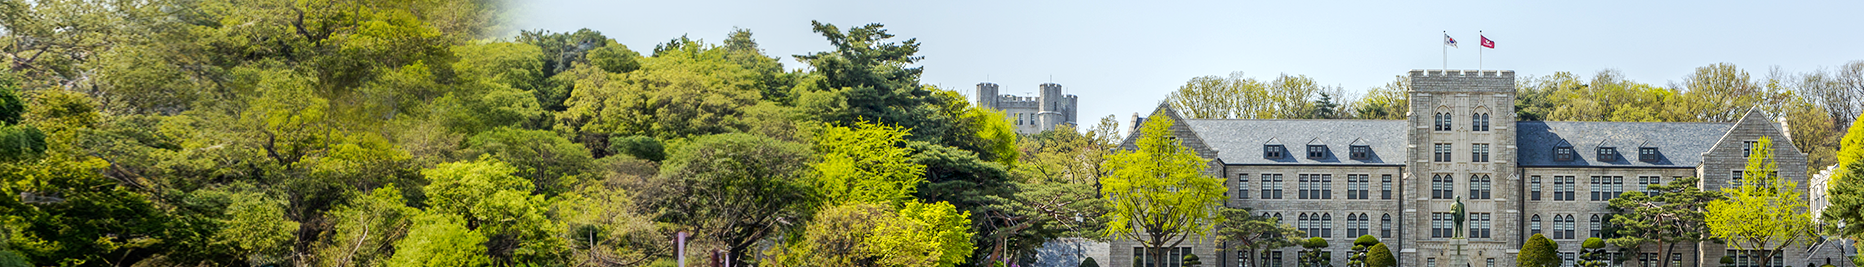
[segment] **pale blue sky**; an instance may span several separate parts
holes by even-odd
[[[518,28],[563,31],[591,28],[646,54],[656,44],[684,35],[717,43],[734,27],[750,29],[766,53],[782,58],[787,69],[803,68],[788,56],[832,49],[823,38],[809,30],[810,19],[845,27],[881,22],[900,39],[919,38],[925,82],[971,94],[976,83],[987,81],[1001,84],[1004,93],[1034,93],[1039,83],[1054,81],[1079,96],[1083,120],[1117,113],[1123,122],[1134,112],[1145,112],[1191,77],[1240,71],[1263,80],[1281,73],[1308,75],[1327,85],[1340,86],[1355,96],[1411,69],[1442,68],[1441,31],[1447,31],[1462,44],[1448,53],[1450,69],[1477,69],[1477,30],[1481,30],[1498,43],[1498,49],[1483,51],[1485,69],[1513,69],[1520,75],[1545,75],[1564,70],[1586,75],[1607,68],[1619,69],[1632,80],[1661,85],[1680,79],[1698,67],[1719,62],[1735,63],[1759,78],[1774,66],[1794,74],[1864,58],[1864,1],[1776,1],[1754,2],[1712,1],[1499,1],[1411,2],[1389,1],[848,1],[615,1],[535,0],[521,3],[512,23]]]

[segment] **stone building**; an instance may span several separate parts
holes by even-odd
[[[977,85],[975,103],[981,107],[998,109],[1005,112],[1017,133],[1026,135],[1034,134],[1053,129],[1062,124],[1077,124],[1077,108],[1078,99],[1076,95],[1063,95],[1061,85],[1053,83],[1044,83],[1039,86],[1039,96],[1032,97],[1001,94],[997,84],[985,82]]]
[[[1750,148],[1762,137],[1771,138],[1780,177],[1798,182],[1801,190],[1807,190],[1806,156],[1790,144],[1783,125],[1754,110],[1733,123],[1544,122],[1515,120],[1515,80],[1513,71],[1411,70],[1410,113],[1407,120],[1271,120],[1187,119],[1163,103],[1156,113],[1173,118],[1175,137],[1211,161],[1209,173],[1225,178],[1228,189],[1226,205],[1270,216],[1329,241],[1333,266],[1345,266],[1353,238],[1373,234],[1394,250],[1401,266],[1451,267],[1449,211],[1454,198],[1462,197],[1468,211],[1466,261],[1469,267],[1513,266],[1522,243],[1533,234],[1544,234],[1559,244],[1560,254],[1572,266],[1584,239],[1612,234],[1601,231],[1609,213],[1608,200],[1618,194],[1685,177],[1703,177],[1699,185],[1706,190],[1718,190],[1740,181]],[[1206,239],[1167,251],[1170,255],[1195,254],[1208,266],[1235,266],[1252,256],[1264,267],[1295,267],[1299,246],[1246,255],[1220,250],[1219,243]],[[1720,256],[1737,252],[1713,243],[1679,245],[1673,255],[1657,255],[1656,247],[1643,248],[1622,264],[1626,266],[1653,266],[1664,259],[1682,263],[1678,266],[1719,266]],[[1844,259],[1827,249],[1789,249],[1773,266],[1803,266]],[[1133,261],[1143,255],[1137,242],[1119,239],[1110,244],[1108,266],[1142,266]],[[1737,266],[1759,266],[1743,259]],[[1134,134],[1123,145],[1130,148]]]

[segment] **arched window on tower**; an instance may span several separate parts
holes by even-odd
[[[1445,112],[1438,112],[1433,116],[1434,130],[1437,131],[1449,131],[1453,128],[1451,127],[1452,121],[1452,114]]]
[[[1485,112],[1480,113],[1472,114],[1472,131],[1489,131],[1489,114]]]

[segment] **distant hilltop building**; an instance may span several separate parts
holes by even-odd
[[[1051,130],[1062,124],[1077,124],[1077,108],[1078,98],[1074,95],[1062,95],[1062,85],[1051,83],[1040,84],[1039,96],[1035,97],[1019,96],[999,93],[999,85],[986,82],[977,84],[976,104],[980,107],[997,109],[1005,111],[1017,133],[1026,135]]]

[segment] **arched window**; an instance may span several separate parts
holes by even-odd
[[[1449,131],[1453,130],[1452,123],[1453,114],[1445,110],[1436,113],[1433,118],[1434,123],[1436,131]]]
[[[1565,224],[1566,222],[1565,232],[1562,234],[1568,239],[1576,239],[1576,220],[1573,215],[1569,215],[1565,215]]]
[[[1485,112],[1478,111],[1479,113],[1472,114],[1472,123],[1471,131],[1489,131],[1489,114]]]
[[[1532,234],[1542,234],[1542,228],[1541,221],[1542,223],[1541,217],[1536,214],[1536,215],[1531,216],[1529,227]]]
[[[1314,231],[1310,228],[1309,217],[1305,212],[1298,214],[1296,229],[1301,231],[1306,232],[1309,237],[1318,237],[1319,235]]]
[[[1565,230],[1566,232],[1565,217],[1562,215],[1554,215],[1553,222],[1553,235],[1552,239],[1568,239],[1564,236]]]
[[[1487,175],[1473,174],[1470,176],[1469,187],[1469,199],[1489,199],[1492,192],[1491,181]]]
[[[1332,223],[1332,219],[1329,213],[1322,213],[1319,223],[1320,225],[1315,228],[1319,228],[1321,233],[1321,237],[1326,238],[1331,238]]]
[[[1391,238],[1392,232],[1392,217],[1388,214],[1383,214],[1381,218],[1381,238]]]
[[[1590,237],[1604,238],[1601,235],[1602,226],[1601,217],[1596,214],[1591,216],[1589,224]]]
[[[1361,223],[1365,221],[1359,219],[1357,214],[1348,213],[1347,216],[1347,220],[1349,221],[1347,225],[1347,233],[1344,237],[1351,238],[1366,234],[1365,229],[1361,228]]]

